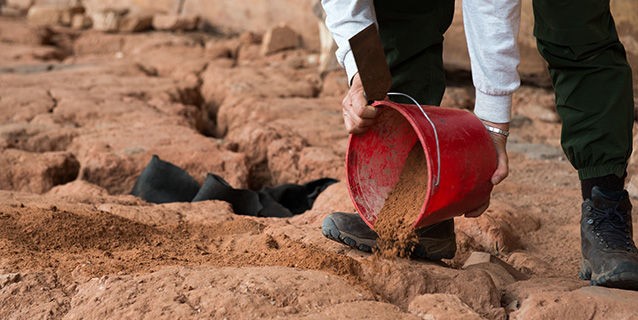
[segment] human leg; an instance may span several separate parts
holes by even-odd
[[[556,93],[556,105],[563,122],[561,141],[562,147],[573,166],[578,170],[584,202],[582,206],[581,231],[581,248],[583,256],[580,278],[591,280],[591,284],[622,288],[638,289],[638,253],[632,238],[631,205],[627,192],[623,191],[627,162],[632,150],[633,100],[631,69],[627,62],[624,48],[619,41],[614,22],[609,9],[609,0],[570,0],[564,1],[534,0],[535,31],[539,51],[549,65],[549,71]]]
[[[393,79],[393,84],[391,90],[408,94],[422,104],[439,105],[445,90],[445,78],[442,59],[442,48],[443,34],[452,21],[455,0],[444,0],[426,1],[416,0],[399,2],[386,0],[374,1],[380,34],[386,57]],[[325,218],[322,224],[322,233],[328,238],[360,250],[370,252],[376,247],[378,235],[367,226],[358,214],[336,212]],[[453,219],[436,224],[415,231],[420,242],[412,246],[414,256],[427,259],[453,258],[456,248]],[[397,97],[396,102],[413,103]]]

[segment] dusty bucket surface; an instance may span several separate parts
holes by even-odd
[[[346,178],[351,198],[359,215],[372,229],[389,193],[397,183],[409,153],[417,142],[421,142],[427,165],[427,186],[425,199],[413,227],[418,228],[448,219],[477,208],[489,198],[493,186],[490,179],[497,166],[496,153],[490,137],[482,122],[473,114],[465,110],[427,106],[421,106],[436,127],[440,154],[438,154],[434,128],[417,106],[383,101],[372,104],[379,109],[375,124],[363,134],[351,135],[348,142],[346,157]]]

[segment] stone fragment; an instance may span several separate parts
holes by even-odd
[[[10,273],[6,274],[0,274],[0,289],[1,289],[6,286],[16,282],[20,281],[21,277],[22,276],[18,273]]]
[[[282,23],[267,30],[263,38],[260,54],[267,55],[281,50],[290,49],[298,47],[300,43],[299,36],[295,31],[286,24]]]
[[[242,45],[249,45],[258,44],[262,41],[262,37],[259,35],[255,33],[250,31],[246,31],[241,34],[240,33],[239,40]]]
[[[93,29],[100,31],[107,32],[115,32],[119,30],[119,26],[123,17],[128,13],[128,9],[105,9],[96,12],[92,14]]]
[[[65,8],[65,10],[61,12],[60,20],[59,24],[66,26],[71,26],[74,16],[80,14],[84,14],[85,12],[85,8],[81,6],[72,6]]]
[[[128,15],[123,18],[120,22],[119,27],[119,31],[124,32],[139,32],[147,30],[152,27],[153,15],[135,14],[132,15]]]
[[[29,23],[36,25],[55,25],[61,23],[62,17],[67,10],[68,12],[68,8],[56,6],[44,5],[35,5],[30,7],[27,13],[27,19]]]
[[[486,271],[489,274],[497,288],[502,289],[506,286],[520,280],[526,280],[529,278],[517,270],[510,265],[493,255],[483,252],[473,252],[466,261],[462,268],[466,270],[474,269],[478,269]]]
[[[190,15],[182,16],[174,14],[169,14],[167,15],[155,15],[152,20],[152,24],[153,28],[157,30],[168,31],[191,31],[196,29],[199,23],[199,16],[194,15]]]
[[[92,27],[93,23],[92,18],[88,16],[83,14],[75,14],[72,19],[71,26],[74,29],[79,29],[77,30],[83,29],[87,29]]]

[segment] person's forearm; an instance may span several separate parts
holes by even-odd
[[[373,23],[377,23],[372,0],[353,1],[339,0],[322,0],[322,5],[326,14],[326,25],[330,31],[338,47],[336,54],[337,60],[341,66],[345,68],[349,81],[358,71],[348,40],[366,27]]]
[[[505,123],[510,121],[511,115],[512,94],[520,85],[520,80],[517,70],[520,59],[518,44],[518,34],[520,26],[520,0],[463,0],[463,19],[470,57],[473,80],[476,91],[475,114],[481,119],[497,123]]]

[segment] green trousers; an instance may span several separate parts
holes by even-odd
[[[539,52],[548,63],[549,72],[554,87],[557,110],[562,120],[561,144],[567,157],[578,172],[580,179],[589,179],[614,174],[621,178],[625,173],[628,159],[632,150],[633,108],[632,71],[627,61],[624,47],[619,41],[614,22],[609,7],[609,0],[534,0],[535,32]]]
[[[612,174],[622,177],[626,171],[627,161],[632,151],[633,99],[631,70],[626,58],[625,50],[619,40],[609,8],[609,0],[534,0],[535,28],[538,50],[549,65],[549,71],[556,94],[556,106],[563,123],[561,141],[565,153],[572,164],[578,171],[580,179],[596,178]],[[399,91],[413,96],[420,104],[439,105],[445,90],[445,77],[442,58],[443,35],[450,25],[454,14],[454,0],[406,0],[399,2],[387,0],[374,0],[375,9],[379,25],[379,31],[393,79],[392,91]],[[412,103],[401,98],[390,97],[395,101]]]

